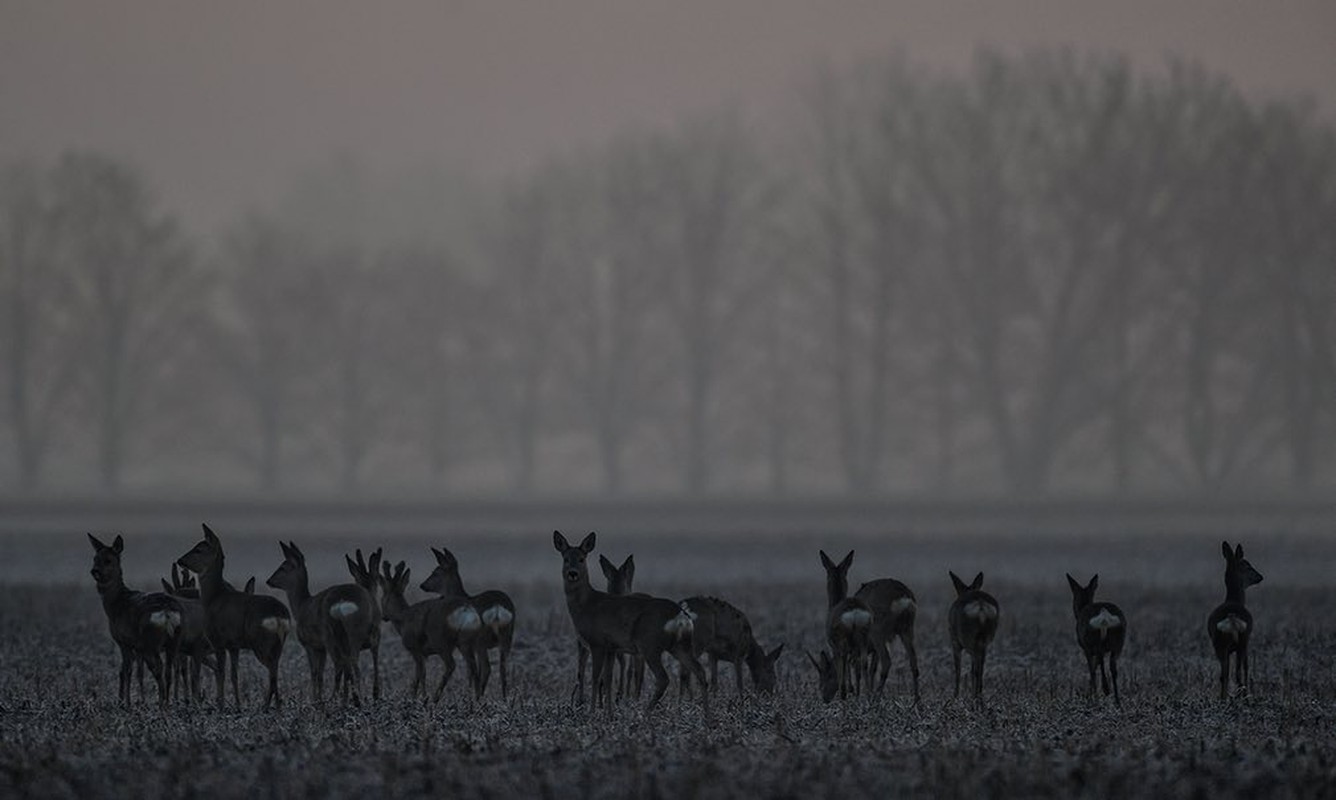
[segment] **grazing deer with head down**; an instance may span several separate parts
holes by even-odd
[[[462,585],[457,558],[446,548],[433,548],[432,552],[438,565],[421,585],[422,590],[446,597],[462,598],[471,602],[481,617],[482,627],[475,643],[478,673],[477,695],[481,697],[485,691],[491,670],[488,649],[499,650],[499,667],[503,699],[508,695],[508,676],[507,663],[514,635],[515,613],[514,605],[507,593],[497,590],[487,590],[471,596]]]
[[[268,672],[269,678],[264,707],[282,707],[278,684],[278,666],[285,640],[291,626],[291,616],[281,601],[267,595],[249,594],[232,589],[223,579],[224,555],[220,540],[207,525],[203,525],[204,539],[176,561],[178,565],[198,574],[200,600],[204,604],[209,639],[218,656],[217,683],[218,711],[223,710],[228,656],[231,660],[231,672],[235,706],[240,709],[238,666],[240,650],[251,650]]]
[[[743,693],[742,671],[744,663],[750,672],[754,686],[762,694],[773,694],[776,683],[775,664],[784,649],[783,643],[767,654],[754,638],[749,620],[743,612],[731,604],[718,598],[697,596],[684,601],[696,617],[695,621],[696,649],[706,654],[710,667],[710,683],[706,690],[717,690],[719,660],[733,663],[737,692],[740,698]],[[682,673],[683,688],[688,685],[690,673]]]
[[[596,536],[592,531],[578,546],[571,546],[559,531],[553,531],[554,548],[562,555],[562,579],[569,612],[578,634],[590,649],[594,669],[593,682],[596,697],[610,699],[610,682],[607,673],[612,655],[619,650],[633,653],[642,658],[655,677],[656,688],[645,709],[657,706],[670,682],[661,659],[664,653],[671,653],[684,670],[690,670],[703,687],[707,685],[704,671],[697,660],[693,643],[694,615],[686,605],[662,598],[612,595],[594,590],[589,581],[586,559],[595,546]],[[702,705],[708,715],[708,691],[702,691]]]
[[[379,622],[373,615],[375,603],[369,592],[355,584],[339,584],[325,589],[314,595],[310,593],[308,572],[304,555],[294,542],[279,543],[285,559],[267,580],[267,586],[284,591],[295,619],[297,637],[307,654],[311,675],[313,699],[318,703],[323,702],[324,663],[327,655],[333,660],[337,685],[342,681],[345,703],[350,692],[354,705],[361,705],[358,656],[371,631]]]
[[[368,592],[372,600],[372,617],[373,623],[363,644],[363,648],[369,650],[372,658],[373,674],[373,700],[379,700],[381,692],[380,687],[379,662],[380,624],[383,616],[380,597],[382,590],[379,573],[382,556],[382,549],[378,548],[372,553],[369,559],[365,560],[360,548],[355,551],[356,561],[344,554],[348,569],[356,584]],[[339,690],[338,674],[336,676],[335,691]]]
[[[1096,687],[1095,677],[1097,664],[1104,695],[1110,694],[1110,678],[1105,673],[1104,659],[1107,655],[1109,664],[1108,670],[1112,677],[1112,692],[1115,704],[1120,706],[1118,683],[1117,661],[1124,644],[1127,625],[1125,616],[1118,606],[1107,602],[1095,602],[1094,597],[1098,582],[1097,573],[1084,587],[1068,574],[1067,578],[1073,599],[1073,610],[1075,615],[1077,643],[1086,657],[1089,670],[1089,696],[1094,698]]]
[[[425,689],[425,658],[430,655],[438,655],[444,660],[444,672],[432,699],[433,703],[439,701],[449,680],[456,669],[454,653],[458,649],[463,657],[469,682],[476,689],[478,681],[476,667],[475,642],[482,629],[481,617],[471,603],[461,598],[436,598],[409,605],[405,595],[412,572],[401,560],[392,571],[388,563],[382,563],[383,609],[384,620],[390,621],[400,636],[403,646],[414,660],[415,670],[411,693],[415,697]]]
[[[160,705],[165,705],[169,700],[174,661],[178,646],[178,636],[184,613],[181,603],[174,597],[161,593],[142,593],[128,588],[124,585],[121,563],[125,540],[119,534],[109,547],[89,533],[88,537],[95,552],[91,571],[107,617],[110,632],[121,653],[118,693],[121,704],[131,705],[131,673],[136,661],[147,665],[157,684]]]
[[[953,572],[948,572],[958,596],[949,608],[948,623],[953,655],[955,682],[954,698],[959,696],[961,657],[962,650],[967,650],[971,656],[971,670],[974,694],[977,701],[982,704],[983,672],[987,649],[997,631],[1000,609],[997,600],[981,589],[984,575],[981,571],[968,586]]]
[[[828,604],[826,632],[832,655],[818,661],[809,656],[817,668],[824,701],[829,702],[835,696],[830,687],[834,686],[842,699],[859,692],[864,683],[871,687],[871,671],[875,666],[875,654],[872,648],[871,634],[873,623],[873,611],[862,599],[848,597],[848,572],[855,554],[851,550],[839,564],[834,563],[822,549],[820,553],[821,562],[826,571]]]
[[[1244,556],[1242,545],[1237,545],[1232,551],[1227,542],[1222,542],[1222,552],[1226,562],[1224,578],[1226,589],[1225,601],[1214,609],[1208,617],[1207,627],[1216,656],[1220,663],[1220,699],[1226,699],[1228,692],[1229,656],[1234,653],[1236,686],[1246,692],[1250,687],[1248,645],[1253,626],[1253,619],[1245,604],[1246,587],[1260,583],[1264,578]]]

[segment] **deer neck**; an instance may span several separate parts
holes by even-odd
[[[122,603],[131,593],[124,583],[122,575],[117,574],[116,578],[105,587],[98,586],[98,591],[105,609],[109,611],[114,607]]]
[[[447,570],[445,573],[445,580],[443,586],[445,596],[454,597],[470,597],[463,586],[461,578],[457,570]]]
[[[306,604],[311,598],[309,587],[309,578],[305,567],[301,568],[291,586],[283,589],[289,601],[289,606],[295,611]]]
[[[199,600],[206,605],[225,591],[225,587],[223,579],[223,556],[221,551],[198,576]]]
[[[847,598],[847,581],[833,576],[828,576],[827,581],[828,607],[833,607]]]
[[[1246,585],[1241,575],[1238,571],[1231,568],[1226,570],[1225,578],[1226,592],[1226,602],[1236,603],[1240,605],[1245,605],[1245,597]]]
[[[580,569],[580,579],[573,584],[565,584],[564,588],[567,599],[568,606],[578,606],[583,605],[589,601],[593,594],[593,588],[590,582],[587,569]]]

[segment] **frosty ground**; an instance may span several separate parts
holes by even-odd
[[[243,712],[182,704],[121,709],[116,700],[117,657],[88,569],[92,554],[82,533],[0,536],[0,795],[57,797],[260,796],[636,797],[1085,796],[1323,796],[1336,784],[1336,591],[1330,579],[1336,536],[1274,529],[1243,534],[1247,554],[1266,579],[1247,596],[1256,620],[1251,695],[1221,702],[1204,625],[1207,612],[1223,598],[1220,531],[1156,531],[1124,536],[1085,532],[978,531],[963,535],[856,531],[772,534],[750,531],[646,536],[600,530],[597,551],[616,561],[636,553],[636,589],[673,598],[703,593],[725,597],[747,612],[762,645],[786,644],[775,698],[735,697],[731,665],[724,665],[708,718],[694,699],[678,703],[675,687],[657,711],[626,702],[607,713],[571,704],[576,650],[548,528],[495,535],[406,533],[302,539],[315,587],[346,580],[342,553],[384,545],[387,559],[408,561],[418,582],[430,569],[429,545],[447,545],[457,554],[468,589],[505,588],[517,602],[519,618],[509,700],[501,700],[496,679],[481,704],[470,699],[460,670],[439,706],[429,707],[406,697],[412,665],[387,624],[382,635],[384,698],[359,709],[312,705],[301,648],[289,641],[282,667],[283,710],[259,712],[263,676],[252,658],[243,658]],[[822,705],[804,652],[823,646],[824,585],[818,547],[837,557],[856,549],[850,583],[896,576],[916,591],[923,700],[913,707],[903,652],[897,647],[885,697]],[[982,572],[1002,607],[1002,624],[986,670],[984,708],[953,699],[944,615],[952,596],[947,571]],[[1085,698],[1085,667],[1077,650],[1065,574],[1101,576],[1099,598],[1119,603],[1129,616],[1130,634],[1121,669],[1124,706]],[[196,529],[126,536],[126,580],[135,588],[156,588],[159,575],[198,538]],[[231,580],[268,576],[281,559],[275,537],[221,529]]]

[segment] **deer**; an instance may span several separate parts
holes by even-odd
[[[1208,615],[1207,628],[1216,656],[1220,663],[1220,699],[1224,700],[1228,695],[1229,655],[1235,655],[1235,686],[1246,693],[1250,688],[1248,644],[1253,627],[1253,619],[1245,604],[1245,594],[1247,587],[1260,583],[1264,578],[1244,556],[1242,545],[1238,544],[1232,550],[1227,541],[1222,541],[1222,553],[1226,563],[1224,578],[1226,590],[1225,600]]]
[[[213,652],[207,633],[207,622],[203,605],[199,598],[198,586],[189,572],[181,572],[175,563],[171,565],[171,582],[161,578],[161,583],[165,593],[177,598],[183,609],[182,621],[179,633],[176,683],[179,697],[183,686],[192,703],[201,699],[201,673],[203,666],[208,665],[211,670],[217,671],[217,661],[210,658]]]
[[[507,665],[514,634],[515,608],[510,596],[499,590],[487,590],[475,595],[468,594],[463,585],[456,557],[446,548],[433,548],[432,552],[437,562],[436,569],[419,585],[422,590],[446,597],[456,597],[468,600],[479,613],[483,625],[475,644],[478,674],[477,695],[480,699],[485,692],[491,669],[488,651],[497,648],[502,697],[506,699],[508,691],[508,674]]]
[[[141,662],[147,665],[157,685],[159,704],[164,707],[170,700],[170,688],[184,610],[179,600],[164,593],[144,593],[130,589],[124,584],[121,562],[124,545],[124,538],[118,534],[111,545],[107,545],[88,532],[94,552],[91,572],[107,618],[109,631],[121,654],[118,688],[118,698],[125,707],[131,706],[131,674],[135,663]]]
[[[706,690],[717,690],[719,661],[726,661],[733,664],[738,697],[743,695],[742,669],[745,664],[751,675],[754,686],[760,694],[773,694],[776,684],[775,664],[785,648],[783,643],[768,653],[755,640],[749,620],[743,612],[728,602],[714,597],[697,596],[688,598],[684,602],[696,616],[694,629],[697,650],[706,654],[710,667],[710,683]],[[682,677],[684,690],[688,685],[688,673],[683,673]]]
[[[412,572],[402,560],[392,571],[389,563],[382,563],[383,619],[392,623],[405,649],[413,659],[415,667],[414,679],[410,692],[415,697],[425,690],[425,658],[430,655],[438,655],[444,660],[444,672],[432,698],[433,703],[438,702],[456,668],[454,653],[458,649],[463,657],[470,685],[477,688],[475,642],[483,627],[481,618],[471,603],[461,598],[437,598],[409,604],[405,594]]]
[[[827,583],[828,611],[826,629],[831,655],[818,661],[809,654],[809,658],[817,668],[824,702],[830,702],[837,690],[842,700],[851,693],[857,694],[865,682],[870,687],[876,656],[871,639],[874,615],[871,608],[861,599],[847,596],[848,584],[847,574],[855,553],[851,550],[839,564],[834,563],[822,549],[820,553],[821,562],[826,571]]]
[[[562,556],[562,578],[568,609],[577,632],[592,653],[594,696],[607,699],[606,707],[610,708],[610,683],[607,671],[612,655],[619,650],[633,653],[643,660],[655,677],[656,689],[644,709],[651,710],[659,703],[669,684],[669,679],[662,662],[663,653],[669,653],[704,686],[708,685],[693,643],[694,614],[685,604],[662,598],[612,595],[595,590],[590,583],[586,560],[596,543],[596,534],[592,531],[576,546],[572,546],[558,530],[553,532],[554,549]],[[702,691],[702,710],[709,714],[709,691]]]
[[[176,561],[177,565],[193,572],[198,576],[200,600],[204,606],[209,639],[217,655],[217,711],[224,711],[226,672],[229,655],[235,707],[241,708],[238,675],[238,663],[241,650],[250,650],[267,670],[269,680],[263,708],[281,708],[282,700],[278,683],[278,667],[285,641],[292,626],[291,614],[279,599],[267,595],[239,592],[228,586],[223,577],[225,555],[220,540],[207,524],[202,524],[204,538]]]
[[[1096,670],[1098,666],[1102,690],[1106,696],[1110,694],[1110,673],[1112,678],[1112,693],[1116,707],[1121,705],[1118,687],[1117,661],[1124,645],[1127,626],[1126,617],[1117,605],[1106,602],[1096,602],[1094,598],[1099,578],[1096,573],[1084,587],[1068,573],[1066,577],[1071,591],[1077,643],[1086,658],[1089,671],[1089,697],[1094,698],[1096,690]],[[1106,655],[1108,660],[1108,674],[1104,673]]]
[[[297,639],[306,652],[310,669],[313,700],[323,704],[324,666],[327,655],[334,663],[336,686],[342,677],[343,700],[347,702],[350,694],[353,705],[361,706],[358,654],[378,621],[374,616],[375,602],[370,592],[354,583],[338,584],[311,595],[305,556],[295,542],[279,542],[284,559],[267,580],[266,585],[284,592],[290,609],[295,618]]]
[[[987,649],[996,634],[1000,612],[999,604],[994,597],[981,589],[984,577],[981,571],[968,586],[953,572],[948,572],[957,595],[949,609],[948,624],[953,656],[955,683],[954,697],[959,698],[960,686],[961,654],[964,649],[970,653],[973,689],[976,701],[982,705],[983,672]]]
[[[372,615],[373,623],[363,644],[363,649],[369,650],[372,658],[373,674],[373,700],[379,701],[381,695],[379,665],[379,647],[381,635],[380,626],[383,616],[380,597],[382,590],[379,574],[380,565],[382,558],[382,548],[377,548],[368,559],[364,559],[360,548],[355,551],[356,561],[345,553],[345,559],[350,574],[356,584],[368,592],[372,600]],[[339,676],[336,675],[335,692],[339,690]]]
[[[620,567],[613,564],[606,556],[600,555],[599,562],[606,581],[606,592],[611,595],[618,596],[631,594],[635,572],[634,555],[627,556]],[[619,699],[630,692],[632,665],[624,658],[627,654],[619,652],[613,656],[617,665],[617,678],[619,682],[617,693]],[[582,702],[586,667],[590,652],[582,639],[577,639],[578,670],[575,696],[578,702]]]

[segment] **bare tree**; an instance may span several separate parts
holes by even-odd
[[[168,421],[168,409],[155,406],[155,393],[162,388],[176,354],[194,335],[205,282],[173,217],[157,211],[147,186],[134,170],[101,155],[73,154],[63,157],[53,173],[53,184],[71,267],[74,304],[70,312],[80,316],[89,324],[86,357],[81,366],[83,398],[90,410],[97,434],[98,470],[103,488],[117,489],[137,431],[150,421],[159,426]]]
[[[13,440],[19,486],[30,491],[39,484],[45,458],[50,448],[52,432],[68,406],[78,363],[76,356],[83,336],[78,316],[65,313],[68,267],[60,253],[60,221],[46,172],[35,164],[24,162],[8,166],[0,176],[0,298],[6,319],[0,337],[5,355],[2,381],[7,389],[7,417]]]

